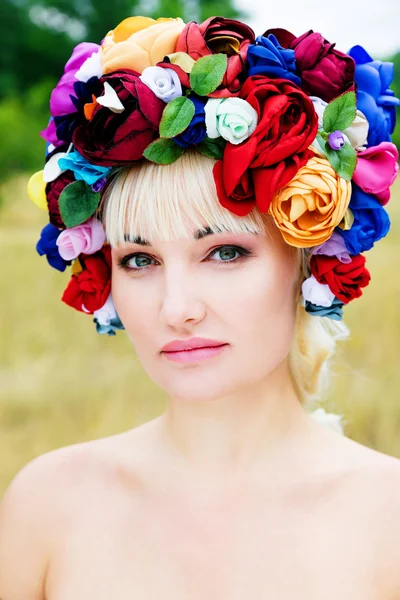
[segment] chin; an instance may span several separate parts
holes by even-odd
[[[237,387],[230,382],[216,381],[215,378],[210,381],[202,378],[193,382],[175,379],[174,381],[164,382],[164,385],[159,383],[166,393],[174,399],[189,403],[202,403],[215,401],[236,391]]]
[[[243,362],[235,366],[231,364],[209,364],[205,362],[192,365],[188,365],[183,368],[165,364],[161,367],[153,364],[151,369],[145,369],[150,378],[171,397],[177,400],[193,403],[202,402],[211,402],[230,395],[236,393],[240,388],[250,386],[265,376],[265,365],[262,373],[252,371],[251,365]]]

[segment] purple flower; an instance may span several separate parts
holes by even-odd
[[[98,44],[84,42],[77,45],[74,49],[70,58],[64,68],[64,73],[51,94],[50,101],[50,112],[52,117],[68,114],[76,110],[70,96],[74,94],[74,83],[77,82],[75,75],[83,64],[93,53],[98,51],[100,47]],[[57,137],[53,119],[46,129],[39,133],[47,141],[52,143],[57,146],[62,143]]]
[[[107,182],[107,178],[105,177],[103,177],[97,181],[91,186],[93,191],[97,193],[97,192],[101,192],[105,186]]]
[[[344,145],[346,141],[344,135],[340,130],[336,130],[328,135],[328,142],[330,147],[334,150],[340,150]]]
[[[313,250],[313,255],[317,255],[334,256],[343,263],[347,264],[351,263],[351,259],[350,254],[347,248],[343,238],[338,231],[334,231],[328,240],[322,244],[314,247]]]

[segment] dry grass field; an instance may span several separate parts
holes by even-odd
[[[2,258],[0,276],[1,326],[0,337],[0,495],[17,471],[32,458],[55,448],[109,435],[129,429],[160,414],[165,406],[166,396],[145,376],[124,331],[113,337],[97,335],[91,318],[71,309],[59,300],[69,278],[69,270],[62,274],[48,266],[45,258],[37,255],[35,247],[41,227],[47,223],[46,213],[36,208],[26,195],[26,176],[20,176],[8,182],[0,191],[5,201],[0,213],[0,245]],[[361,443],[400,458],[400,181],[400,177],[392,190],[392,198],[387,207],[393,222],[390,234],[365,256],[373,279],[360,298],[345,308],[345,320],[351,331],[351,339],[342,343],[333,364],[335,374],[330,391],[322,404],[328,412],[338,412],[344,415],[346,435]]]

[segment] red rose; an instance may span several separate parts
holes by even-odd
[[[315,95],[328,102],[346,92],[354,90],[355,63],[352,57],[335,49],[335,43],[331,43],[319,33],[315,33],[311,30],[297,38],[287,30],[281,29],[271,29],[262,34],[266,36],[271,33],[275,35],[282,47],[294,49],[297,71],[302,81],[301,88],[309,95]]]
[[[50,223],[61,229],[65,229],[66,227],[61,216],[59,206],[59,198],[62,192],[67,185],[75,181],[75,177],[73,171],[67,170],[54,180],[46,185],[45,191],[47,199]]]
[[[101,77],[101,82],[111,84],[125,108],[124,112],[116,113],[99,104],[95,107],[91,119],[75,129],[73,136],[74,147],[90,162],[101,166],[128,165],[133,161],[140,159],[144,150],[159,134],[159,125],[165,103],[154,94],[139,78],[139,73],[124,68]]]
[[[63,294],[62,299],[65,303],[81,312],[87,312],[91,314],[102,307],[105,303],[111,291],[111,249],[109,245],[105,245],[100,251],[90,255],[80,254],[79,260],[83,267],[83,271],[77,275],[72,275],[68,285]],[[86,310],[82,309],[84,304]]]
[[[351,263],[343,263],[336,257],[321,255],[312,256],[310,260],[310,269],[315,278],[322,284],[327,284],[334,295],[345,304],[349,303],[352,299],[360,297],[362,293],[361,287],[365,287],[369,284],[371,277],[369,272],[364,266],[366,261],[365,257],[361,254],[351,257]]]
[[[175,52],[184,52],[188,54],[195,60],[207,55],[219,53],[224,53],[228,55],[228,65],[222,83],[213,93],[209,94],[210,97],[221,97],[237,96],[246,77],[247,51],[249,45],[255,42],[255,36],[253,30],[248,26],[236,20],[224,18],[219,16],[214,16],[199,24],[192,22],[188,23],[182,31],[176,45]]]
[[[288,183],[313,154],[308,148],[316,136],[318,128],[318,118],[312,102],[308,96],[289,80],[281,79],[272,80],[262,75],[248,77],[239,95],[252,105],[257,112],[259,120],[256,129],[250,137],[240,144],[234,145],[228,142],[225,147],[222,164],[213,170],[220,202],[236,214],[247,214],[256,203],[261,212],[267,212],[274,193]],[[245,194],[247,210],[239,205],[238,198],[232,197],[240,185],[248,168],[253,170],[252,176],[255,197],[251,206],[249,195]]]
[[[229,181],[224,182],[224,172],[223,161],[219,160],[214,164],[213,173],[217,191],[218,198],[221,205],[237,215],[242,216],[248,214],[255,205],[254,183],[251,169],[246,170],[241,178],[236,184],[234,188],[229,188]]]

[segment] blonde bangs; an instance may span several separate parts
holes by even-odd
[[[256,207],[246,216],[237,216],[221,205],[218,199],[213,174],[215,160],[204,156],[195,149],[188,149],[177,161],[168,165],[159,165],[146,160],[121,168],[105,190],[100,206],[101,219],[104,225],[108,243],[115,247],[137,237],[147,240],[157,239],[163,241],[192,237],[191,227],[197,229],[210,228],[213,232],[226,231],[237,233],[250,232],[266,235],[271,216],[261,214]]]

